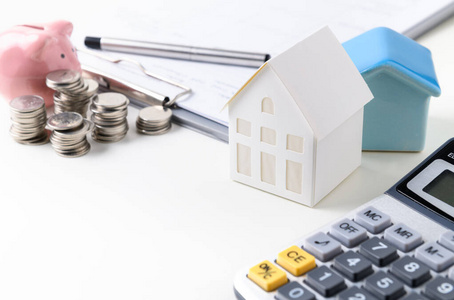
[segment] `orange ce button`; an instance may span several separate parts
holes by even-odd
[[[291,246],[291,247],[279,253],[276,262],[281,266],[289,272],[295,276],[299,276],[307,272],[316,267],[315,257],[300,248],[296,246]]]

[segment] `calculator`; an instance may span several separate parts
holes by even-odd
[[[430,299],[439,300],[454,299],[454,138],[449,140],[391,188],[382,195],[370,201],[331,223],[308,235],[296,240],[281,251],[240,271],[234,279],[234,289],[236,297],[241,300],[306,300],[325,299],[358,300]]]

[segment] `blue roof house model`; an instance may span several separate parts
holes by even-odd
[[[344,43],[343,46],[358,69],[374,95],[374,99],[367,104],[364,109],[363,141],[362,146],[364,150],[387,151],[420,151],[424,149],[429,102],[431,96],[439,96],[441,92],[436,76],[430,51],[416,42],[388,28],[380,27],[371,30]]]

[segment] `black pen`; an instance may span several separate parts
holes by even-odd
[[[270,58],[269,54],[236,51],[177,45],[151,42],[137,41],[111,38],[89,37],[85,37],[85,44],[88,48],[128,53],[161,57],[193,61],[232,65],[258,68]]]

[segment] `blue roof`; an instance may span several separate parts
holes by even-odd
[[[383,66],[390,66],[405,74],[429,94],[433,96],[439,96],[441,92],[435,72],[430,50],[424,47],[411,39],[388,28],[383,27],[379,27],[368,31],[344,43],[343,46],[358,69],[362,73]]]

